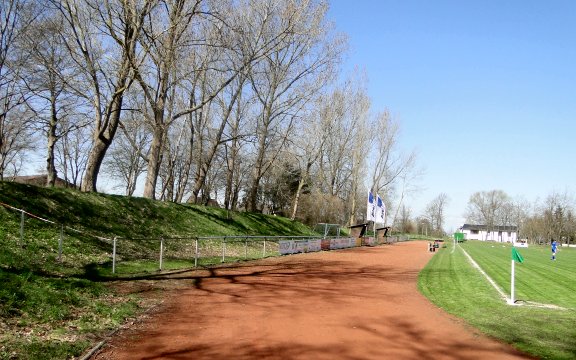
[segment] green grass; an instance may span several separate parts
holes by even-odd
[[[576,309],[576,248],[560,248],[555,261],[551,261],[551,252],[549,246],[532,245],[528,248],[518,248],[526,262],[515,265],[516,299],[532,301],[541,303],[552,304],[568,308]],[[494,244],[471,241],[461,246],[477,261],[482,264],[483,269],[503,288],[509,292],[510,284],[511,248],[509,244]]]
[[[223,209],[184,204],[167,203],[147,199],[88,193],[67,189],[50,189],[20,184],[0,182],[0,202],[29,212],[58,224],[51,224],[26,216],[24,222],[24,235],[21,239],[21,214],[0,205],[0,305],[0,359],[62,359],[80,356],[102,336],[145,309],[152,303],[148,300],[118,293],[108,284],[118,283],[122,279],[158,274],[159,265],[159,238],[186,237],[187,241],[166,241],[163,271],[194,267],[194,247],[192,239],[203,236],[270,235],[318,235],[302,224],[285,218],[250,213],[230,212]],[[262,257],[262,247],[257,243],[249,244],[246,252],[243,242],[227,244],[226,261],[239,261]],[[215,241],[199,241],[200,254],[199,267],[220,264],[222,260],[222,246]],[[116,273],[112,274],[112,240],[118,237]],[[58,259],[60,237],[63,228],[62,259]],[[269,244],[267,257],[273,250],[273,244]]]
[[[450,313],[462,318],[470,324],[487,334],[511,344],[520,350],[544,359],[576,359],[576,304],[575,279],[576,249],[560,249],[557,261],[551,261],[549,248],[536,246],[518,249],[526,261],[521,264],[516,263],[516,299],[561,306],[566,310],[557,310],[524,306],[510,306],[503,301],[498,293],[479,272],[471,266],[461,249],[457,248],[452,252],[453,243],[448,243],[448,247],[437,253],[419,275],[419,290],[436,304]],[[509,296],[510,282],[511,246],[490,242],[469,241],[459,245],[468,252],[482,268]]]

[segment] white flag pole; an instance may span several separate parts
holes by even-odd
[[[514,295],[515,287],[515,261],[516,260],[512,259],[511,270],[511,293],[510,304],[513,305],[514,305],[515,299],[515,293]]]

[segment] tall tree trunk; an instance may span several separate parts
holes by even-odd
[[[259,140],[259,144],[257,157],[256,162],[253,169],[252,176],[252,182],[249,193],[247,205],[247,211],[257,212],[258,201],[258,193],[260,181],[262,177],[262,171],[264,159],[265,151],[265,143],[266,137],[262,135]]]
[[[237,162],[238,160],[240,146],[239,139],[239,130],[240,126],[242,109],[241,108],[242,104],[241,100],[236,103],[237,110],[234,121],[231,125],[231,133],[232,141],[229,148],[230,152],[226,157],[226,162],[227,166],[226,173],[226,185],[224,201],[224,207],[229,210],[235,210],[238,196],[238,190],[234,188],[234,182],[236,174],[238,170]],[[236,201],[233,200],[236,196]]]
[[[298,184],[297,190],[295,196],[292,213],[290,218],[291,220],[295,220],[299,204],[299,203],[301,192],[305,182],[304,177],[301,177]]]
[[[257,129],[259,139],[258,142],[258,151],[252,174],[252,182],[247,203],[247,211],[257,211],[257,200],[260,181],[262,179],[266,149],[266,141],[268,137],[269,127],[272,116],[271,104],[267,103],[264,109],[262,123],[260,129]],[[269,96],[273,99],[274,92]]]
[[[47,177],[46,186],[54,188],[57,176],[57,172],[55,166],[55,147],[57,139],[56,135],[57,117],[55,99],[53,95],[51,103],[51,118],[49,124],[47,140],[47,169]]]
[[[153,137],[150,149],[148,160],[147,174],[144,186],[143,196],[151,199],[155,199],[155,194],[158,176],[162,159],[162,150],[165,133],[164,127],[156,125],[154,129]],[[155,116],[160,116],[159,114]]]
[[[218,130],[213,139],[211,139],[212,144],[205,159],[199,167],[192,193],[193,198],[197,201],[199,193],[206,181],[206,177],[211,167],[213,160],[222,141],[224,130],[232,113],[236,101],[241,93],[243,81],[245,81],[242,79],[237,89],[231,99],[221,120]]]
[[[310,171],[311,168],[313,164],[309,161],[306,165],[306,169],[304,173],[300,177],[294,201],[293,210],[290,218],[291,220],[295,220],[299,204],[299,202],[302,190],[308,178]]]
[[[4,132],[3,134],[4,129],[5,115],[0,113],[0,181],[4,181],[4,170],[5,166],[4,161],[5,163],[4,148]]]
[[[237,148],[238,144],[238,141],[236,137],[237,133],[237,127],[235,127],[233,131],[234,138],[230,147],[230,153],[227,159],[226,184],[225,196],[224,203],[224,207],[229,210],[234,210],[233,203],[233,195],[234,177],[236,170],[236,161],[238,152]]]
[[[119,84],[115,87],[116,91],[115,96],[111,103],[110,110],[104,115],[106,120],[106,125],[100,128],[95,129],[93,135],[93,144],[89,154],[85,172],[82,182],[81,191],[88,192],[97,192],[97,181],[100,169],[106,153],[110,146],[118,128],[123,102],[123,95],[126,88],[128,71],[126,62],[126,68]]]
[[[81,191],[88,192],[97,192],[97,187],[96,187],[98,175],[106,152],[110,145],[100,139],[97,140],[94,140],[94,143],[91,149],[89,154],[84,176],[82,177]]]
[[[189,143],[187,158],[185,163],[180,177],[178,186],[175,198],[175,202],[180,203],[183,201],[184,196],[187,186],[191,170],[193,156],[194,142],[194,125],[191,118],[193,114],[191,114],[189,119],[190,123],[190,130],[191,128]]]

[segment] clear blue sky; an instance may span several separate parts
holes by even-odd
[[[388,108],[401,126],[401,145],[406,151],[417,150],[419,164],[426,169],[421,185],[424,189],[406,202],[416,217],[430,201],[444,191],[451,199],[446,215],[446,230],[453,230],[462,224],[469,196],[478,191],[502,190],[512,197],[521,197],[532,202],[555,192],[576,192],[575,138],[576,134],[576,0],[508,0],[459,1],[453,0],[361,0],[355,1],[331,0],[328,18],[335,23],[337,30],[349,34],[350,51],[345,61],[347,70],[359,65],[367,74],[374,113]]]

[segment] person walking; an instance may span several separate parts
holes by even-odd
[[[552,254],[551,260],[556,260],[557,244],[557,242],[553,239],[551,244],[551,248]]]

